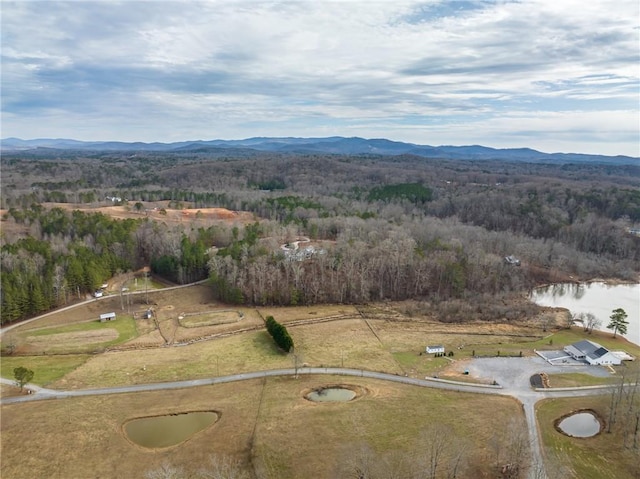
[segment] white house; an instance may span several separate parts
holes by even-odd
[[[100,322],[102,322],[111,321],[116,319],[116,314],[115,312],[111,312],[109,313],[105,313],[100,315]]]
[[[573,358],[580,361],[584,361],[591,365],[621,365],[621,359],[603,346],[588,340],[582,340],[565,347],[563,350]]]
[[[435,353],[445,353],[445,347],[441,345],[434,345],[432,346],[427,346],[426,349],[426,353],[430,354]]]

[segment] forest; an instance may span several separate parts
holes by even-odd
[[[410,156],[246,153],[223,154],[205,149],[186,152],[80,152],[45,149],[3,154],[0,203],[2,210],[0,262],[2,323],[19,320],[87,296],[111,276],[149,266],[156,276],[180,284],[208,278],[217,298],[231,303],[289,305],[326,303],[365,303],[371,301],[416,299],[439,309],[444,320],[459,321],[471,314],[483,319],[516,318],[527,313],[524,308],[499,306],[538,284],[559,279],[613,278],[636,282],[640,268],[640,165],[549,163],[495,160],[441,160]],[[187,221],[177,225],[150,219],[142,212],[160,202],[173,209],[218,207],[253,213],[253,223],[199,225]],[[99,213],[74,211],[72,205],[94,207],[112,204],[114,198],[140,216],[121,220]],[[317,254],[294,260],[279,247],[302,238],[316,245]],[[507,256],[519,258],[521,267],[505,261]]]

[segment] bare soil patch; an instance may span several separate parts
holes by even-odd
[[[216,224],[249,224],[259,219],[251,212],[229,210],[225,208],[194,208],[174,209],[168,207],[169,201],[147,202],[142,201],[143,209],[139,211],[134,208],[133,204],[119,206],[107,205],[93,205],[69,203],[43,203],[44,208],[51,208],[58,207],[68,211],[77,210],[89,213],[101,213],[116,219],[134,219],[147,217],[159,222],[170,224],[181,224],[199,227],[206,227]]]

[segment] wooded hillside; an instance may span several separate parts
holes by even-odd
[[[434,300],[462,299],[524,291],[540,282],[571,276],[583,279],[602,277],[636,280],[640,265],[640,236],[632,233],[640,226],[640,166],[545,164],[499,161],[439,161],[405,155],[395,157],[251,153],[249,158],[213,156],[207,153],[86,153],[39,151],[3,155],[1,205],[3,209],[1,262],[3,322],[17,320],[88,294],[112,275],[150,265],[155,274],[180,284],[211,276],[214,291],[225,301],[261,304],[303,304],[417,298]],[[210,223],[187,216],[177,224],[144,213],[150,209],[219,207],[254,213],[256,223]],[[104,215],[48,207],[47,202],[82,204],[86,208],[120,203],[138,216],[117,221]],[[295,257],[280,246],[304,238],[311,244],[299,243],[301,253]],[[512,255],[521,261],[519,268],[503,259]]]

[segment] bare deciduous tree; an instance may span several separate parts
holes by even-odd
[[[239,461],[235,460],[228,456],[214,454],[210,458],[209,465],[206,469],[201,469],[198,475],[198,479],[250,479],[250,475],[246,469],[242,467]]]
[[[157,468],[146,472],[145,475],[145,479],[184,479],[185,475],[184,471],[181,467],[177,467],[165,462]]]

